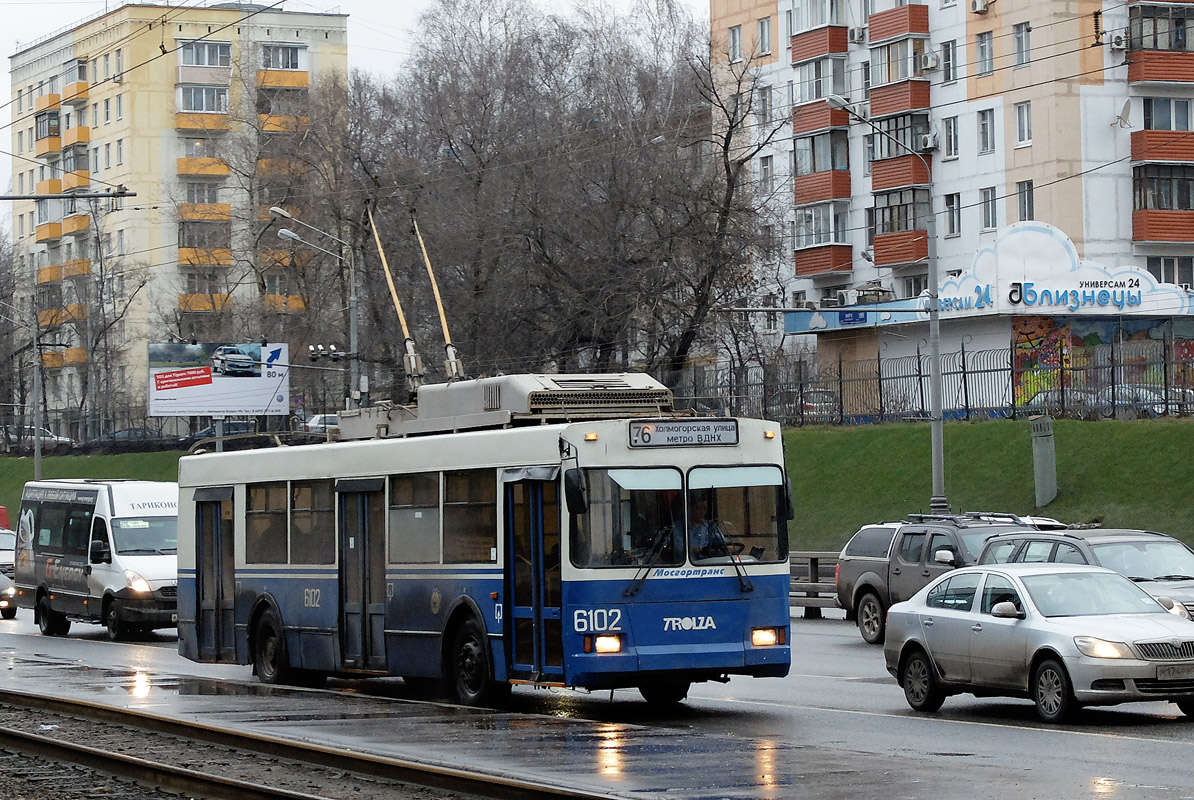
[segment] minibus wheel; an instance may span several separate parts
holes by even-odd
[[[65,636],[69,631],[71,623],[64,616],[52,610],[47,596],[43,595],[38,601],[36,611],[37,620],[40,633],[45,636]]]
[[[127,638],[131,627],[124,623],[121,617],[121,603],[117,600],[112,600],[109,605],[105,619],[105,624],[109,639],[113,641],[119,641]]]

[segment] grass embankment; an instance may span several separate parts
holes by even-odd
[[[987,510],[1042,514],[1070,522],[1100,521],[1105,527],[1127,527],[1160,530],[1194,544],[1194,518],[1190,512],[1191,456],[1194,451],[1194,420],[1169,420],[1084,422],[1064,420],[1054,421],[1058,498],[1044,508],[1036,509],[1029,421],[1003,421],[945,424],[944,431],[946,494],[954,510]],[[893,424],[848,428],[814,428],[785,430],[788,468],[793,480],[798,510],[791,529],[793,549],[837,549],[862,524],[927,510],[931,491],[929,426],[922,424]]]
[[[1059,492],[1056,500],[1042,509],[1035,508],[1030,428],[1027,420],[945,424],[946,493],[952,509],[1038,513],[1070,522],[1101,521],[1105,527],[1130,527],[1160,530],[1194,544],[1194,516],[1190,512],[1194,446],[1194,420],[1171,420],[1082,422],[1061,420],[1054,423]],[[788,467],[796,492],[797,516],[791,527],[793,549],[838,549],[862,523],[898,519],[909,513],[927,510],[931,491],[929,426],[919,423],[836,428],[824,427],[785,430]],[[108,456],[54,456],[43,460],[43,477],[97,477],[176,481],[179,451]],[[15,524],[22,484],[32,478],[32,458],[0,458],[0,504],[6,505]]]
[[[65,478],[123,478],[162,481],[177,481],[178,460],[183,451],[165,451],[132,454],[108,455],[48,456],[43,458],[42,479]],[[33,457],[0,457],[0,504],[7,508],[12,526],[16,525],[22,487],[25,482],[33,479]]]

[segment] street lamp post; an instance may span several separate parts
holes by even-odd
[[[940,355],[940,338],[939,279],[937,255],[936,221],[932,206],[932,171],[930,162],[924,155],[877,126],[868,118],[857,112],[842,96],[830,94],[826,99],[830,108],[844,110],[853,118],[869,126],[873,131],[914,156],[924,165],[929,189],[929,212],[925,220],[925,233],[927,240],[927,278],[929,297],[930,413],[932,491],[929,509],[934,513],[948,513],[949,507],[945,492],[943,430],[943,380]]]
[[[343,240],[311,225],[295,217],[284,209],[275,206],[270,208],[270,214],[275,217],[289,220],[305,227],[344,246],[348,251],[347,261],[349,272],[349,349],[350,383],[353,391],[363,391],[360,371],[358,333],[358,308],[357,285],[354,254],[351,246]],[[278,231],[279,238],[298,242],[343,261],[343,256],[303,239],[291,230],[283,228]]]

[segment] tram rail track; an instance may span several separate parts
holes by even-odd
[[[163,717],[83,700],[48,697],[0,688],[0,749],[23,752],[48,762],[67,763],[184,796],[244,800],[322,800],[404,798],[413,800],[454,795],[464,800],[475,798],[525,798],[529,800],[608,799],[610,794],[370,754],[350,752],[332,747],[265,735],[221,729],[191,721]],[[78,797],[104,796],[82,792]]]

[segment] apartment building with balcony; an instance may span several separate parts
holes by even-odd
[[[135,408],[146,403],[147,343],[175,336],[205,338],[213,316],[234,299],[265,314],[302,311],[303,300],[290,294],[289,254],[253,249],[253,224],[268,218],[268,192],[250,193],[242,176],[234,180],[232,153],[300,133],[309,120],[299,112],[308,91],[320,80],[347,73],[346,15],[277,11],[253,4],[222,3],[207,6],[125,3],[27,45],[11,57],[13,192],[61,194],[60,198],[14,201],[12,209],[19,296],[38,327],[47,406],[51,411],[99,403],[101,396]],[[85,198],[79,194],[116,191],[120,186],[137,195],[122,200]],[[252,160],[260,172],[288,170],[285,158]],[[250,280],[233,265],[253,261],[261,279]],[[83,397],[89,377],[92,397]]]
[[[773,59],[758,64],[761,85],[786,98],[791,130],[775,163],[788,165],[791,194],[774,196],[775,213],[786,217],[789,260],[774,292],[782,294],[789,334],[814,334],[823,359],[912,356],[925,345],[929,245],[926,220],[934,215],[944,351],[1007,348],[1044,340],[1035,331],[1061,332],[1050,340],[1139,339],[1194,341],[1191,288],[1194,282],[1194,46],[1186,37],[1194,1],[1034,3],[1023,0],[931,0],[927,3],[863,0],[711,0],[711,27],[715,48],[745,34],[749,21],[769,19],[778,37]]]

